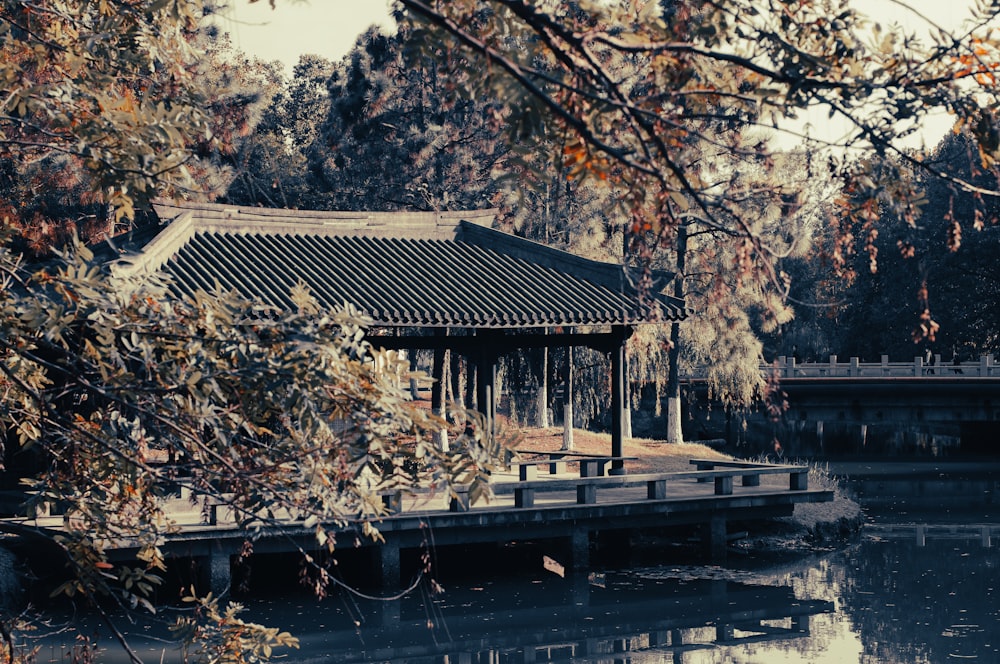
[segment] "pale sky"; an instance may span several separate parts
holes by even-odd
[[[258,0],[252,4],[247,0],[232,0],[230,14],[218,22],[221,28],[229,33],[234,47],[266,61],[280,60],[285,64],[286,74],[290,75],[301,54],[315,54],[336,62],[352,48],[357,37],[373,24],[393,27],[388,0],[278,0],[276,10],[271,10],[268,0]]]
[[[394,24],[389,14],[390,0],[278,0],[276,9],[272,11],[268,0],[233,0],[230,14],[220,20],[220,27],[229,33],[234,46],[243,51],[267,61],[279,60],[284,63],[288,76],[301,54],[317,54],[335,62],[351,49],[358,35],[375,23],[391,30]],[[920,14],[910,11],[894,0],[854,0],[859,9],[883,24],[899,22],[920,33],[930,30],[928,22],[953,30],[967,14],[971,0],[910,0],[907,4]],[[811,120],[810,134],[835,141],[844,130],[826,120],[826,112],[817,112],[810,118],[802,117],[802,123]],[[923,138],[930,147],[951,127],[951,119],[943,113],[936,120],[929,122]],[[786,136],[777,138],[786,148],[799,141]],[[920,146],[921,136],[914,136],[909,142],[914,147]]]
[[[337,61],[352,47],[357,36],[373,24],[393,26],[389,12],[390,0],[277,0],[277,9],[271,10],[268,0],[233,0],[230,16],[220,20],[221,27],[230,33],[234,46],[268,61],[281,59],[289,73],[301,54],[312,53]],[[967,12],[971,0],[911,0],[908,4],[925,17],[945,28],[955,28]],[[855,0],[861,11],[884,23],[901,22],[921,32],[928,24],[893,0]]]

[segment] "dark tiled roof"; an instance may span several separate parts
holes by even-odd
[[[182,213],[138,255],[130,258],[131,269],[159,270],[171,276],[176,292],[190,294],[197,290],[213,291],[217,284],[279,308],[291,308],[290,290],[304,282],[323,307],[338,307],[348,302],[372,318],[377,325],[484,328],[514,328],[571,325],[611,325],[672,320],[683,316],[683,309],[675,299],[652,294],[639,299],[619,266],[584,259],[481,226],[492,218],[493,211],[475,211],[463,214],[402,213],[365,224],[365,213],[304,213],[202,205],[186,207],[158,206],[161,219]],[[462,216],[475,219],[479,224],[461,220]]]

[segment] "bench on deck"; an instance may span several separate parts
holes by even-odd
[[[764,468],[778,468],[799,469],[793,473],[790,469],[789,490],[806,490],[808,486],[808,467],[801,466],[778,465],[761,462],[742,461],[722,459],[692,459],[688,462],[695,466],[698,471],[711,471],[717,468],[728,468],[752,470]],[[742,486],[759,486],[761,473],[753,472],[741,473]]]
[[[579,463],[580,477],[600,477],[605,475],[607,465],[614,461],[636,461],[639,457],[625,456],[617,456],[561,450],[549,451],[518,449],[516,453],[526,455],[544,456],[548,459],[536,460],[519,460],[516,464],[519,468],[519,480],[524,481],[537,479],[537,467],[542,466],[548,466],[549,474],[555,475],[565,473],[568,463]]]

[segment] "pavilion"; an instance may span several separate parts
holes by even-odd
[[[374,322],[372,344],[389,349],[448,349],[463,355],[476,367],[476,401],[490,424],[496,414],[495,369],[500,355],[532,347],[588,347],[610,354],[612,377],[612,457],[622,457],[625,399],[624,346],[635,325],[668,323],[685,317],[683,302],[663,293],[674,276],[669,272],[626,269],[622,265],[591,260],[493,229],[496,210],[444,212],[336,212],[257,208],[218,204],[160,202],[154,206],[160,224],[152,237],[121,244],[113,269],[121,273],[161,273],[170,276],[175,293],[188,296],[200,290],[211,292],[217,285],[278,308],[292,307],[290,291],[303,282],[323,307],[338,308],[349,302]],[[621,460],[612,462],[611,473],[624,473]]]

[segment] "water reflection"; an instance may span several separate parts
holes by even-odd
[[[562,579],[541,569],[527,578],[471,576],[479,582],[455,583],[440,597],[417,594],[397,603],[370,602],[343,594],[320,603],[302,598],[251,602],[252,619],[289,629],[301,639],[303,650],[287,654],[290,662],[465,662],[469,664],[542,661],[603,662],[660,662],[692,664],[810,662],[858,662],[862,664],[906,662],[1000,661],[1000,600],[994,593],[999,550],[980,539],[925,538],[921,547],[916,539],[880,536],[877,528],[852,547],[805,559],[732,561],[728,566],[646,566]],[[149,661],[160,661],[164,644],[149,640],[139,646]],[[161,661],[177,661],[178,653],[169,649]],[[133,632],[141,637],[153,630],[138,626]],[[61,658],[56,648],[50,648],[51,661]]]
[[[790,587],[745,584],[719,576],[692,575],[682,578],[662,574],[660,570],[632,571],[562,579],[553,575],[532,579],[494,581],[485,585],[451,589],[439,599],[413,597],[401,603],[377,606],[370,603],[352,602],[339,620],[328,613],[323,618],[325,629],[313,624],[299,624],[298,634],[308,633],[303,648],[330,661],[469,662],[524,662],[561,660],[590,661],[624,661],[654,654],[662,661],[688,661],[687,654],[711,650],[717,644],[761,643],[809,636],[810,617],[834,611],[833,602],[798,598]]]
[[[864,555],[848,556],[846,563],[855,567],[847,573],[852,582],[844,587],[844,600],[871,661],[935,662],[974,659],[983,662],[1000,662],[1000,597],[995,594],[998,551],[972,539],[952,539],[927,540],[922,547],[914,540],[868,542],[864,548]]]

